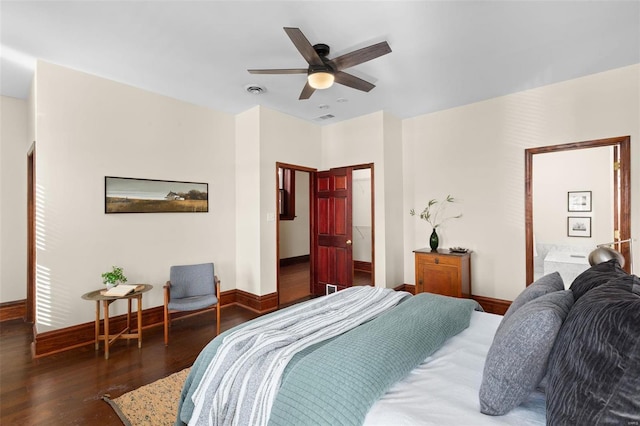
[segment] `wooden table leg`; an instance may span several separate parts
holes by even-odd
[[[142,304],[141,306],[142,300],[142,294],[137,295],[137,325],[138,343],[138,347],[141,348],[142,342]]]
[[[105,359],[109,359],[109,345],[110,347],[109,338],[109,332],[110,334],[109,325],[109,303],[108,299],[103,301],[104,311],[104,326],[105,354]]]
[[[99,340],[100,320],[100,303],[97,299],[96,302],[96,309],[95,330],[95,350],[99,350]]]
[[[127,322],[126,327],[128,331],[128,333],[131,329],[131,317],[132,303],[132,299],[130,298],[127,299],[128,303],[127,320]]]

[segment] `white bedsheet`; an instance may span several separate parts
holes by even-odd
[[[545,405],[544,394],[537,392],[531,395],[527,401],[504,416],[488,416],[480,413],[478,394],[482,378],[484,361],[502,316],[478,312],[473,312],[470,325],[466,330],[451,339],[440,349],[426,360],[407,377],[393,386],[370,410],[365,420],[365,426],[466,425],[545,425]]]

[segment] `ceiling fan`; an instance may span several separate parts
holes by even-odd
[[[356,50],[333,59],[326,58],[330,51],[329,45],[323,44],[311,45],[305,36],[299,28],[284,27],[285,31],[297,49],[308,63],[308,68],[280,69],[249,69],[248,72],[252,74],[308,74],[308,79],[298,99],[309,99],[316,89],[322,89],[329,88],[335,82],[361,91],[368,92],[375,87],[375,85],[351,74],[343,72],[344,69],[366,62],[391,52],[390,45],[385,41]]]

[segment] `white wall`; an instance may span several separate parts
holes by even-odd
[[[261,230],[262,218],[260,214],[260,134],[260,108],[256,107],[236,116],[236,174],[235,178],[236,204],[236,222],[237,226],[235,230],[236,244],[236,288],[254,294],[260,294],[260,249],[259,238]]]
[[[26,182],[27,168],[27,154],[30,144],[28,137],[28,103],[24,100],[2,96],[0,100],[0,254],[0,303],[25,299],[26,295],[27,211],[27,186]]]
[[[533,155],[533,205],[534,233],[537,244],[558,244],[570,246],[587,246],[592,250],[597,244],[613,241],[613,178],[612,174],[613,160],[612,146]],[[592,210],[588,212],[568,212],[568,191],[592,191]],[[569,217],[591,217],[591,237],[567,237],[567,219]]]
[[[276,231],[276,225],[275,216],[278,211],[277,201],[278,195],[276,190],[277,176],[276,162],[280,162],[318,169],[321,149],[321,134],[319,126],[276,111],[260,107],[260,208],[256,210],[260,217],[261,229],[259,242],[261,251],[260,260],[260,290],[254,294],[263,295],[275,292],[277,280]]]
[[[37,326],[39,332],[94,320],[95,306],[80,299],[81,294],[102,286],[100,275],[113,265],[122,266],[131,283],[151,283],[155,288],[144,297],[143,307],[158,306],[163,304],[162,286],[167,279],[170,265],[214,261],[224,290],[235,288],[235,223],[235,152],[234,117],[86,74],[39,61],[37,68],[37,157],[38,215],[36,223],[39,235],[37,251]],[[209,213],[104,214],[104,179],[106,175],[115,176],[175,180],[209,183]],[[124,313],[126,304],[114,306],[114,313]]]
[[[392,206],[387,207],[387,202],[401,202],[402,198],[402,165],[400,161],[402,157],[402,151],[399,120],[383,112],[379,112],[323,127],[322,132],[322,170],[326,169],[374,162],[374,174],[375,256],[374,260],[375,274],[375,285],[382,287],[394,287],[402,284],[401,266],[396,267],[389,259],[396,258],[401,265],[402,254],[400,250],[388,257],[388,248],[394,249],[394,244],[402,247],[402,219],[397,213],[399,209]],[[390,154],[388,161],[384,154]],[[391,239],[389,245],[387,245],[387,238]],[[389,173],[389,179],[385,178]]]
[[[296,170],[294,179],[295,181],[295,218],[292,220],[281,220],[279,224],[279,242],[280,246],[279,257],[283,259],[306,255],[310,255],[310,213],[309,198],[310,194],[309,187],[309,172]]]
[[[353,171],[352,182],[352,218],[353,230],[352,234],[353,244],[352,248],[354,261],[372,262],[372,223],[371,200],[372,194],[371,169],[359,169]]]
[[[640,65],[635,65],[448,110],[404,120],[403,129],[405,156],[405,208],[422,208],[427,200],[450,194],[460,199],[464,218],[448,223],[443,232],[443,246],[464,246],[472,249],[472,294],[511,300],[525,288],[524,193],[524,149],[528,148],[626,135],[630,135],[632,143],[632,211],[638,212],[640,208],[640,116]],[[428,231],[422,222],[406,216],[404,276],[407,283],[414,283],[414,260],[411,251],[426,244]],[[640,226],[640,214],[631,215],[632,235],[637,239]],[[634,264],[640,264],[640,256],[636,250]]]
[[[403,187],[403,158],[402,123],[399,119],[389,114],[384,114],[383,144],[384,166],[384,222],[385,278],[387,287],[395,287],[403,283],[403,261],[406,254],[403,250],[404,244],[403,223],[406,219],[403,209],[404,192]],[[377,214],[376,212],[376,223],[378,223]],[[378,227],[375,232],[379,232]]]

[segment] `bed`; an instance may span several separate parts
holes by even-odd
[[[524,290],[503,317],[486,313],[473,301],[423,293],[416,295],[369,287],[339,292],[346,296],[329,295],[276,312],[241,325],[218,336],[199,354],[182,391],[176,424],[371,425],[501,425],[586,424],[632,422],[640,420],[640,401],[636,393],[640,386],[640,299],[638,278],[622,272],[618,265],[609,262],[588,269],[566,290],[559,274],[548,274]],[[314,323],[324,337],[273,332],[263,332],[271,327],[280,331],[280,322],[306,330]],[[264,341],[267,348],[277,347],[285,351],[250,362],[249,352],[265,352],[246,345]],[[383,298],[384,308],[359,305],[353,309],[351,299]],[[612,355],[589,356],[584,347],[601,348],[603,334]],[[345,313],[325,327],[312,312],[331,316]],[[306,339],[309,343],[291,351],[282,341],[298,344]],[[343,329],[346,315],[356,323]],[[247,364],[234,365],[235,359],[243,359]],[[604,320],[593,315],[601,309]],[[578,355],[589,359],[584,363],[576,359]],[[584,371],[593,371],[592,377],[584,377]],[[585,327],[585,315],[592,326]],[[620,333],[603,333],[603,329]],[[254,395],[267,395],[256,400]]]

